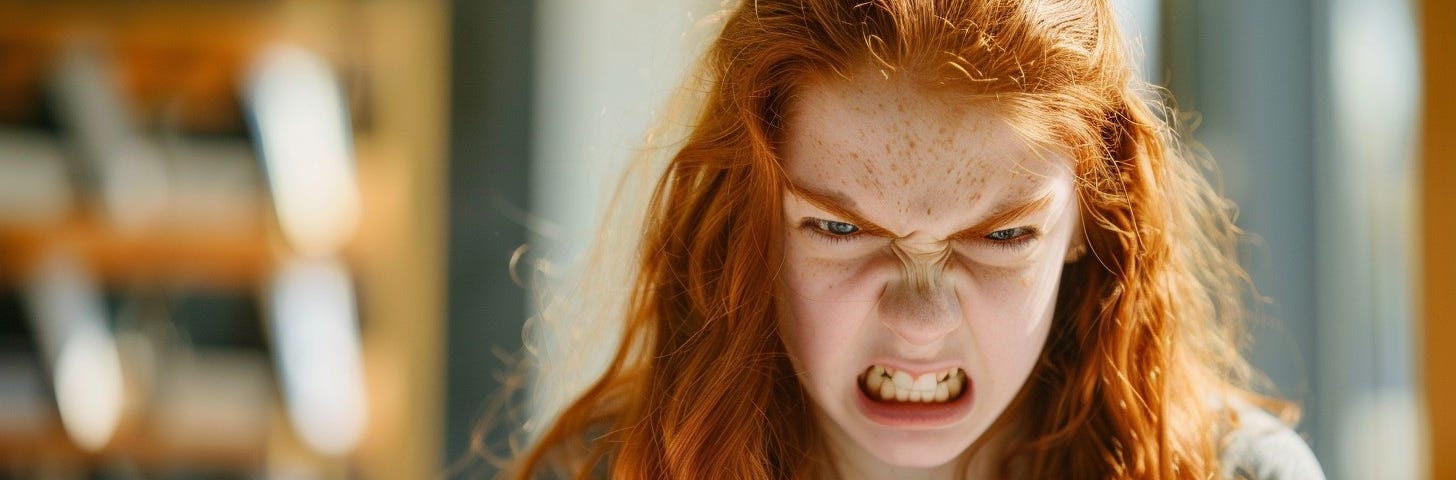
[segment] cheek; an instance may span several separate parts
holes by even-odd
[[[823,304],[839,303],[856,304],[861,308],[871,307],[877,301],[886,281],[897,275],[900,269],[895,257],[885,248],[884,242],[873,239],[861,239],[835,244],[803,235],[790,235],[785,244],[784,267],[781,271],[786,293],[808,303]]]
[[[991,270],[975,275],[976,288],[972,292],[960,291],[960,299],[964,306],[969,305],[967,316],[980,321],[970,321],[970,326],[986,366],[1000,372],[1029,370],[1039,356],[1050,328],[1062,266],[1059,258],[1047,258],[1026,269],[1012,272]]]
[[[1027,375],[1041,354],[1050,330],[1064,265],[1063,261],[1078,216],[1067,215],[1054,230],[1059,233],[1048,236],[1042,251],[1035,253],[1031,264],[1016,269],[982,268],[971,275],[976,288],[969,292],[961,292],[963,305],[972,305],[969,317],[982,320],[969,323],[986,365],[1007,375],[1004,381],[1022,382],[1025,378],[1012,378],[1011,371]]]
[[[830,260],[821,258],[812,258],[790,245],[785,254],[785,266],[781,272],[779,289],[780,331],[786,347],[801,371],[814,371],[824,369],[830,362],[837,364],[850,353],[856,333],[862,329],[876,303],[877,291],[870,282],[864,280],[867,267],[859,262]]]

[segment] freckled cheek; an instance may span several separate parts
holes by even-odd
[[[845,360],[853,353],[851,349],[872,305],[862,302],[831,302],[813,301],[797,296],[790,295],[785,298],[782,310],[786,310],[780,324],[780,333],[799,370],[807,372],[820,372],[835,365],[846,364]]]
[[[810,394],[817,397],[822,393],[831,391],[853,377],[853,367],[855,338],[875,303],[822,295],[807,295],[800,292],[833,292],[831,276],[822,274],[817,275],[801,269],[786,268],[786,274],[781,280],[780,320],[779,327],[781,336],[797,370],[806,375],[801,379],[812,384]]]
[[[786,251],[784,268],[782,275],[784,285],[791,294],[818,302],[872,302],[877,299],[886,277],[898,272],[898,267],[882,255],[870,254],[859,254],[848,248],[838,252],[831,248],[796,248],[792,246]]]
[[[779,329],[800,371],[814,372],[849,364],[854,358],[852,349],[857,335],[872,316],[879,290],[873,286],[873,267],[862,262],[811,257],[791,248],[785,254],[786,263],[780,279],[780,310],[782,317]],[[845,375],[832,375],[836,379]]]
[[[976,275],[976,289],[961,289],[958,293],[975,338],[986,365],[996,371],[1018,372],[1027,371],[1039,355],[1048,333],[1053,312],[1060,268],[1045,263],[1023,270]],[[1018,379],[1008,377],[1007,382]]]
[[[1045,309],[1055,295],[1061,270],[1060,265],[1049,262],[1040,263],[1020,269],[987,269],[974,275],[978,299],[976,303],[995,307],[998,317],[1017,323],[1023,322],[1032,314]]]

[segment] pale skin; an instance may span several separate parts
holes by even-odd
[[[796,92],[782,145],[783,167],[793,186],[784,192],[784,265],[780,281],[780,331],[840,474],[848,478],[952,478],[958,459],[970,460],[973,474],[987,471],[987,454],[965,459],[968,449],[1004,411],[1031,373],[1048,336],[1062,265],[1075,258],[1080,231],[1071,157],[1063,153],[1031,146],[1009,128],[992,103],[954,99],[874,71],[813,82]],[[967,413],[943,424],[910,428],[878,423],[861,412],[862,377],[870,365],[881,364],[962,368],[970,382]]]

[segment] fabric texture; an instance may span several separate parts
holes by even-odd
[[[1248,405],[1242,405],[1237,408],[1240,422],[1238,428],[1228,434],[1226,445],[1220,455],[1223,478],[1229,480],[1324,480],[1325,476],[1316,458],[1306,443],[1296,432],[1262,409]]]

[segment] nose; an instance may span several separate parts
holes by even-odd
[[[951,257],[950,245],[941,242],[922,244],[906,239],[897,239],[892,245],[892,250],[899,261],[901,268],[900,276],[890,282],[880,299],[877,312],[882,323],[907,342],[918,346],[934,343],[955,329],[962,322],[959,303],[947,278],[947,267]]]
[[[936,342],[957,328],[963,320],[959,303],[952,289],[941,284],[931,289],[902,280],[888,286],[880,299],[877,312],[881,323],[906,342],[916,346],[928,345]]]

